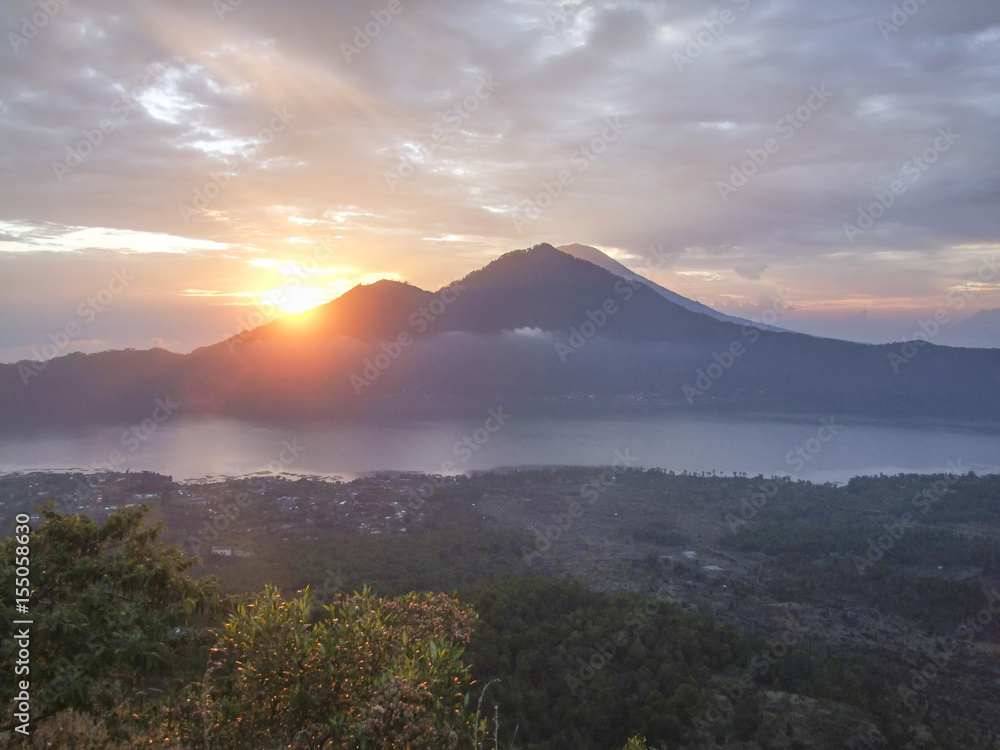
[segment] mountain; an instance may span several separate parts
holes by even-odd
[[[727,315],[701,303],[682,296],[636,273],[597,248],[580,244],[572,244],[558,247],[560,251],[598,266],[621,278],[639,281],[655,291],[666,299],[690,311],[703,314],[718,320],[739,325],[752,325],[765,330],[781,332],[783,329]]]
[[[951,346],[1000,348],[1000,309],[993,309],[981,311],[969,317],[949,325],[943,326],[938,339],[939,343]]]
[[[361,286],[303,315],[279,319],[182,356],[160,350],[75,354],[45,362],[0,365],[0,427],[9,429],[98,422],[142,422],[164,398],[179,403],[184,414],[276,419],[348,417],[416,411],[432,415],[453,407],[480,410],[484,403],[527,403],[536,414],[551,408],[577,410],[584,403],[619,409],[624,402],[683,409],[734,410],[952,420],[1000,420],[1000,351],[912,344],[873,346],[773,331],[710,316],[674,302],[642,279],[629,279],[545,244],[510,253],[434,293],[392,280]]]
[[[361,341],[374,341],[393,337],[407,325],[407,320],[412,313],[431,303],[435,295],[408,283],[387,280],[380,280],[371,284],[356,286],[333,301],[288,319],[280,319],[249,332],[242,332],[237,336],[244,341],[259,341],[295,337],[305,331],[312,340],[323,340],[338,337],[347,337]]]
[[[601,310],[608,301],[617,311],[609,314],[600,328],[601,335],[630,340],[696,340],[732,333],[719,327],[711,320],[675,304],[665,304],[644,285],[626,282],[589,262],[577,259],[544,243],[531,249],[509,253],[459,281],[467,290],[456,301],[441,329],[486,334],[534,327],[545,331],[567,331],[588,321],[587,313]]]

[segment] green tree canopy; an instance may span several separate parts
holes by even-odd
[[[222,630],[202,686],[193,691],[188,707],[174,718],[171,747],[177,743],[231,750],[256,750],[273,747],[320,748],[407,748],[414,750],[441,750],[471,746],[478,728],[469,709],[470,669],[462,661],[464,645],[471,636],[475,614],[447,595],[409,595],[385,601],[366,590],[316,610],[309,590],[287,601],[271,586],[252,602],[239,606]]]
[[[0,605],[0,663],[13,664],[16,647],[9,632],[15,619],[32,619],[30,676],[33,720],[37,722],[66,708],[104,718],[115,715],[113,709],[140,690],[165,686],[171,673],[184,665],[196,650],[200,629],[187,627],[212,599],[214,583],[209,580],[193,581],[185,572],[198,561],[184,558],[182,551],[156,541],[163,527],[145,525],[145,508],[128,508],[109,516],[101,526],[85,516],[63,516],[48,508],[42,510],[44,523],[30,534],[27,546],[11,538],[0,544],[0,591],[13,592],[17,559],[30,558],[30,613],[16,615],[13,602],[6,593]],[[4,679],[0,699],[6,706],[13,697],[13,684]],[[18,554],[26,546],[30,554]]]

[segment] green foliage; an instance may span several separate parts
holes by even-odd
[[[69,708],[101,718],[114,717],[113,709],[138,691],[164,692],[175,675],[194,659],[201,660],[200,639],[204,632],[192,627],[211,600],[214,584],[208,580],[194,581],[184,573],[195,561],[185,560],[181,551],[156,542],[162,527],[144,525],[144,509],[132,508],[110,515],[102,526],[83,516],[63,516],[50,509],[43,510],[44,524],[29,537],[31,601],[30,605],[32,710],[36,720]],[[13,664],[16,647],[9,636],[12,621],[18,619],[12,601],[5,594],[0,611],[0,663]],[[17,539],[9,539],[0,546],[0,591],[13,592]],[[13,683],[3,680],[0,701],[9,706]]]
[[[253,550],[250,559],[210,558],[207,566],[224,574],[230,591],[258,592],[265,582],[291,590],[312,584],[307,593],[285,600],[273,586],[244,600],[224,602],[231,617],[223,622],[210,582],[192,581],[190,565],[136,509],[114,514],[105,523],[48,513],[32,538],[33,708],[51,717],[36,728],[33,747],[121,750],[133,747],[278,748],[446,747],[603,750],[616,747],[699,747],[711,736],[720,747],[743,743],[786,747],[841,736],[835,724],[811,726],[802,708],[776,708],[775,695],[815,698],[817,715],[833,711],[847,738],[859,720],[872,721],[893,748],[912,743],[913,725],[924,723],[942,747],[984,747],[970,718],[990,727],[989,667],[983,660],[947,664],[919,697],[934,709],[912,714],[895,693],[914,679],[911,663],[898,658],[896,646],[923,638],[915,623],[949,637],[957,622],[984,609],[983,583],[1000,574],[1000,547],[988,530],[1000,515],[1000,478],[964,476],[955,482],[907,476],[854,480],[846,487],[782,481],[744,529],[721,541],[751,559],[744,579],[708,576],[697,561],[664,562],[664,547],[704,543],[657,508],[686,505],[733,528],[726,514],[759,488],[764,478],[674,476],[654,471],[621,472],[609,494],[620,517],[617,538],[644,556],[631,564],[632,584],[646,592],[687,583],[693,601],[748,629],[745,635],[654,598],[593,592],[622,584],[573,561],[586,558],[591,550],[567,545],[545,559],[547,571],[583,576],[591,589],[553,579],[500,578],[524,572],[523,555],[534,539],[489,513],[509,498],[531,498],[513,507],[531,518],[562,507],[594,473],[560,469],[493,474],[445,482],[417,509],[404,498],[418,479],[376,478],[341,484],[272,480],[245,486],[248,501],[235,504],[240,483],[171,491],[170,483],[125,475],[101,477],[100,492],[123,505],[139,491],[159,491],[158,513],[169,520],[174,539]],[[779,657],[770,658],[784,627],[769,614],[769,602],[798,602],[815,615],[802,624],[815,630]],[[67,509],[84,501],[73,482],[34,478],[15,483],[17,511],[34,512],[41,486]],[[918,520],[860,575],[854,560],[906,512]],[[379,599],[409,590],[456,590],[482,615],[470,640],[472,610],[443,595]],[[197,536],[212,512],[238,507],[222,538]],[[0,656],[10,664],[12,607],[0,602]],[[0,546],[0,585],[12,590],[14,543]],[[285,494],[299,497],[299,510],[290,513],[275,504]],[[748,675],[753,683],[739,698],[722,700]],[[995,622],[979,633],[982,641],[996,637]],[[946,719],[940,711],[961,701],[962,709]],[[20,746],[1,734],[0,748]]]
[[[316,572],[337,571],[337,589],[355,590],[367,584],[381,595],[391,596],[417,590],[449,591],[471,584],[477,580],[515,572],[520,569],[524,546],[528,544],[521,535],[507,530],[485,532],[463,517],[456,516],[446,529],[418,529],[400,535],[377,535],[335,532],[320,541],[304,541],[298,545],[295,559],[288,562],[294,584],[301,589],[310,584],[320,596],[327,576]],[[277,559],[280,564],[282,553],[279,549]]]
[[[689,541],[685,535],[677,532],[674,525],[660,521],[650,521],[635,529],[633,533],[634,538],[640,542],[647,542],[663,546],[679,546],[687,544]]]
[[[385,601],[366,590],[317,609],[309,591],[287,601],[271,586],[253,601],[238,606],[223,628],[202,684],[190,692],[190,701],[178,705],[167,729],[175,742],[228,750],[255,750],[266,747],[329,748],[410,748],[414,750],[447,750],[471,742],[474,720],[469,710],[470,669],[463,662],[464,645],[471,635],[475,614],[447,595],[409,595]]]
[[[579,750],[601,750],[620,746],[634,733],[641,732],[655,745],[688,742],[696,719],[716,693],[711,675],[744,668],[751,652],[745,638],[711,618],[687,614],[667,602],[626,593],[602,596],[566,581],[538,578],[527,580],[510,578],[479,585],[463,593],[481,615],[469,651],[477,679],[499,678],[499,713],[509,736],[517,726],[518,740],[531,750],[556,750],[570,746]]]
[[[767,583],[767,592],[778,599],[790,601],[837,595],[858,597],[878,605],[883,610],[915,620],[933,632],[944,633],[954,629],[956,620],[975,615],[988,601],[981,586],[971,581],[958,581],[927,575],[940,570],[1000,569],[1000,545],[991,539],[959,537],[941,529],[918,526],[910,528],[897,540],[888,535],[886,527],[868,523],[831,526],[806,518],[761,521],[752,528],[743,528],[723,543],[744,553],[768,554],[778,560],[777,572]],[[888,548],[885,552],[874,546],[880,537]]]
[[[623,750],[648,750],[645,738],[637,736],[632,736],[626,743]]]

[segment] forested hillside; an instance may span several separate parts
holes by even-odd
[[[35,747],[140,747],[239,748],[284,747],[512,747],[526,750],[617,749],[638,735],[652,748],[996,748],[1000,732],[995,691],[1000,682],[1000,477],[955,475],[859,478],[841,487],[758,477],[714,477],[635,470],[563,469],[503,472],[448,479],[389,473],[348,482],[259,478],[183,485],[152,474],[59,475],[19,474],[0,478],[5,517],[36,513],[39,501],[56,503],[31,525],[32,711]],[[2,547],[2,585],[13,588],[18,540],[11,538]],[[13,663],[12,641],[4,633],[3,662]],[[4,629],[17,617],[5,599]],[[9,747],[24,745],[6,727]]]

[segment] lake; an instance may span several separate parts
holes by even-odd
[[[745,419],[662,416],[643,418],[577,420],[512,416],[502,412],[492,417],[485,411],[481,419],[406,420],[375,423],[342,422],[267,424],[221,419],[172,421],[19,437],[0,435],[0,471],[47,470],[149,470],[169,475],[180,481],[267,472],[351,478],[381,469],[449,474],[506,467],[549,465],[605,466],[624,463],[676,471],[785,475],[817,482],[843,482],[855,475],[943,472],[956,469],[984,474],[1000,472],[1000,434],[973,428],[889,425],[822,420]]]

